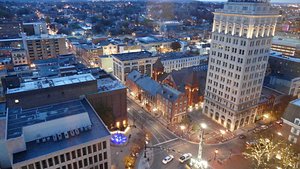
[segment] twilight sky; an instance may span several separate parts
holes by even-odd
[[[300,0],[271,0],[271,2],[278,3],[278,2],[283,3],[283,2],[288,3],[300,3]],[[228,0],[198,0],[201,1],[220,1],[225,2]]]

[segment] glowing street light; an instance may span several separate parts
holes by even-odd
[[[263,117],[267,119],[269,118],[269,114],[264,114]]]
[[[187,128],[183,125],[181,125],[180,128],[182,131],[182,136],[183,136],[185,128]]]
[[[204,130],[205,128],[206,130],[207,126],[205,123],[201,123],[200,126],[201,127],[200,130],[200,140],[199,145],[198,156],[198,160],[201,161],[202,159],[203,144],[203,140]]]
[[[224,130],[220,130],[221,136],[223,140],[223,135],[227,132]]]
[[[215,149],[214,154],[215,152],[214,160],[216,160],[218,152],[219,152],[218,149]]]

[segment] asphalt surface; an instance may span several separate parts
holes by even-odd
[[[193,159],[197,157],[199,145],[185,141],[178,137],[172,133],[167,129],[161,123],[142,108],[137,104],[129,99],[128,100],[128,108],[129,118],[135,120],[134,125],[142,128],[148,132],[152,133],[151,144],[156,148],[153,148],[154,154],[154,161],[151,165],[150,169],[181,169],[185,168],[185,164],[181,164],[178,160],[181,155],[185,153],[190,153],[193,155]],[[237,138],[228,142],[220,144],[212,145],[203,145],[203,158],[211,163],[215,161],[221,161],[225,162],[233,156],[241,156],[241,153],[245,146],[246,139],[242,140]],[[170,154],[174,156],[173,160],[167,164],[162,163],[163,158]],[[238,163],[243,163],[243,161],[234,161],[235,165]],[[217,154],[215,154],[215,149],[219,150]],[[207,133],[204,138],[210,136]],[[239,164],[242,166],[244,164]],[[246,166],[242,168],[247,168]]]

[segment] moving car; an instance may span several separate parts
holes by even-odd
[[[174,156],[173,155],[169,155],[165,157],[162,161],[163,164],[166,164],[170,162],[174,159]]]
[[[192,157],[192,154],[190,153],[186,153],[182,155],[179,159],[180,163],[183,163],[188,160]]]

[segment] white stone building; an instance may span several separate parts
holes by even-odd
[[[127,75],[134,70],[136,70],[143,74],[146,74],[151,77],[153,69],[153,65],[156,61],[158,57],[156,56],[152,56],[152,53],[151,53],[147,51],[143,51],[141,52],[137,52],[118,54],[112,55],[113,59],[113,75],[117,78],[122,82],[125,83]]]
[[[277,19],[279,17],[278,13],[272,10],[269,0],[228,0],[223,9],[219,9],[214,12],[214,19],[212,33],[212,38],[208,72],[207,77],[204,108],[203,113],[225,127],[232,131],[246,125],[254,122],[257,106],[261,93],[265,73],[267,66],[272,37],[274,36]]]
[[[163,64],[165,73],[169,73],[172,72],[174,70],[180,70],[184,68],[202,65],[207,64],[208,58],[208,56],[206,55],[193,55],[185,53],[177,52],[170,52],[172,53],[167,53],[160,56],[161,63]]]
[[[48,168],[75,169],[82,168],[111,169],[110,134],[107,128],[86,99],[81,100],[75,100],[28,109],[16,108],[9,108],[7,114],[6,147],[4,152],[8,152],[7,156],[10,161],[11,169],[37,169]]]

